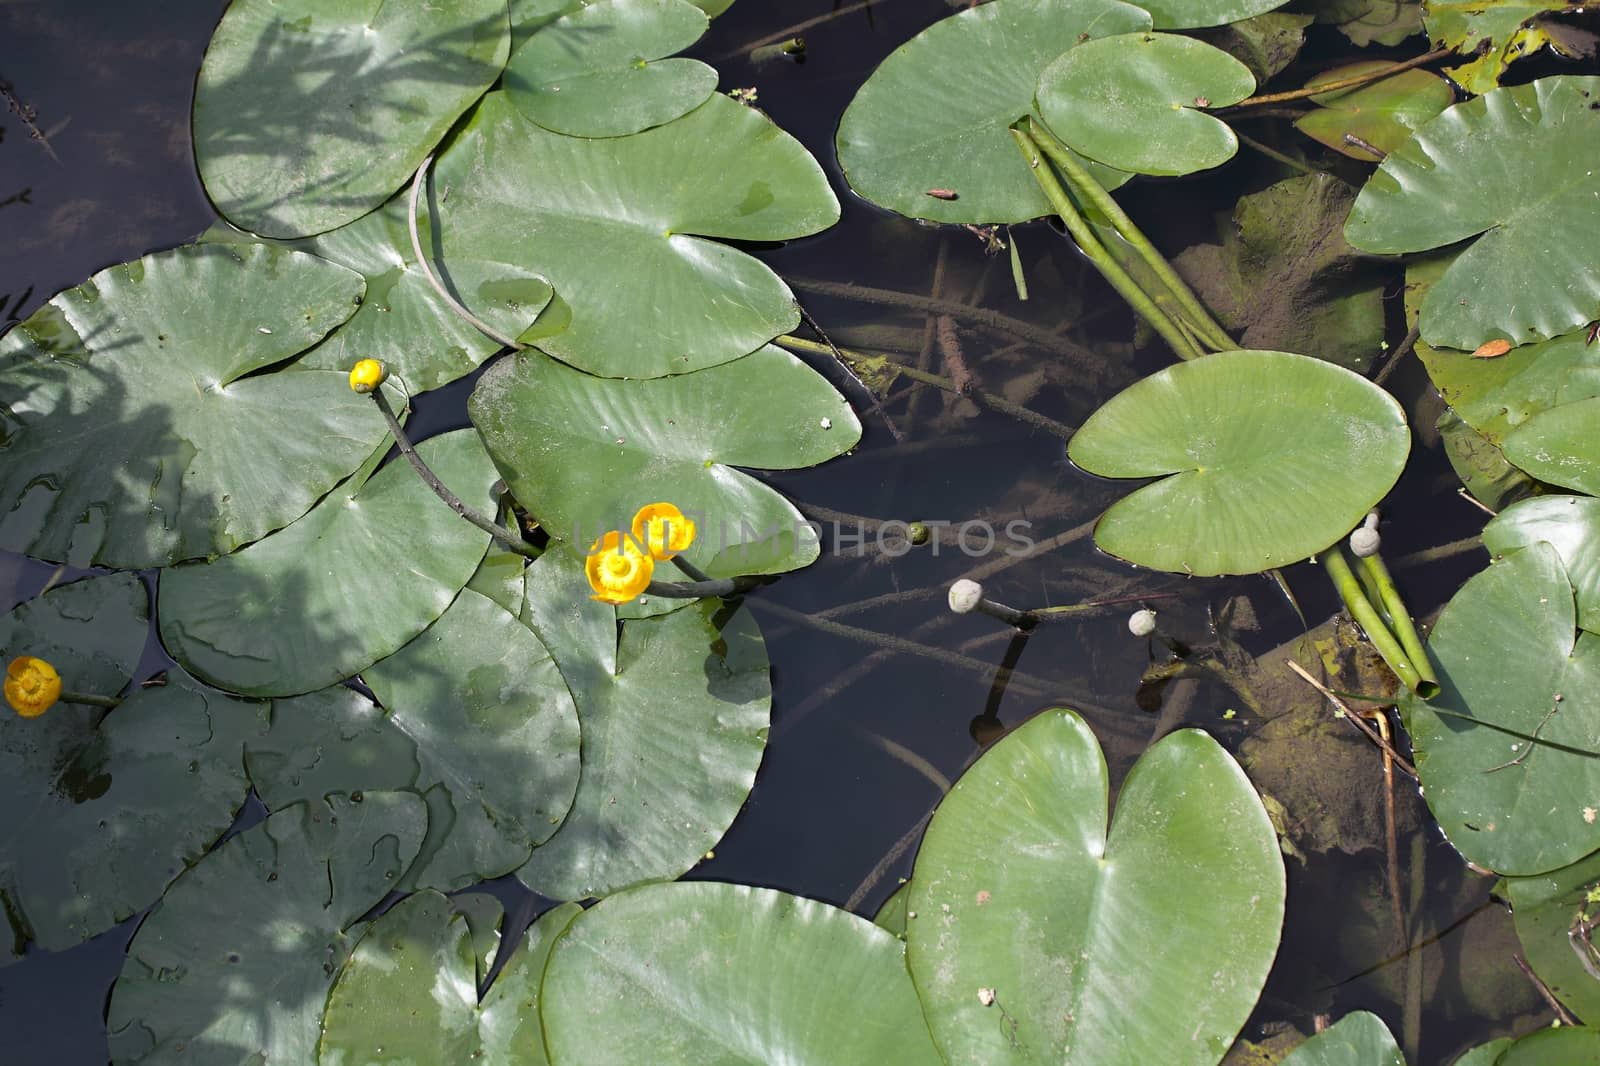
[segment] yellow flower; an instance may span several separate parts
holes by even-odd
[[[7,668],[4,684],[4,693],[7,703],[22,717],[33,718],[43,714],[59,699],[61,692],[61,679],[51,664],[41,659],[29,656],[21,656],[12,660]]]
[[[633,538],[657,561],[666,560],[690,547],[696,536],[696,524],[671,503],[660,502],[646,505],[637,512],[632,523]]]
[[[353,391],[363,394],[370,393],[380,386],[389,374],[383,362],[373,359],[363,359],[356,363],[350,372],[349,383]]]
[[[617,606],[632,601],[646,589],[652,578],[655,561],[639,547],[638,543],[616,531],[610,531],[591,545],[585,567],[586,575],[596,594],[591,598]]]

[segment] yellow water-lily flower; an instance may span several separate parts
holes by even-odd
[[[637,512],[632,521],[633,538],[657,561],[666,560],[690,547],[696,537],[696,524],[671,503],[661,502],[646,505]]]
[[[9,662],[4,683],[4,695],[7,703],[22,717],[33,718],[42,714],[58,701],[61,693],[61,679],[52,665],[44,660],[29,656],[20,656]]]
[[[585,565],[585,572],[595,593],[591,598],[615,605],[628,603],[645,591],[653,577],[654,560],[640,547],[639,543],[617,531],[610,531],[591,545]]]
[[[350,372],[349,383],[352,390],[362,394],[369,394],[379,387],[388,375],[387,369],[381,361],[373,359],[363,359],[356,363]]]

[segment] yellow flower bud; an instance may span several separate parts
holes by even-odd
[[[349,383],[353,391],[363,394],[369,394],[381,385],[388,375],[387,369],[383,363],[374,359],[363,359],[356,363],[350,372]]]
[[[7,702],[21,717],[34,718],[42,714],[58,701],[61,693],[61,679],[51,664],[41,659],[29,656],[20,656],[9,662],[4,683],[4,694]]]
[[[654,560],[642,550],[637,542],[616,531],[610,531],[591,545],[585,567],[589,582],[595,593],[593,599],[616,605],[628,603],[645,591],[653,577]]]
[[[660,502],[646,505],[637,512],[632,523],[633,538],[657,561],[669,559],[690,547],[696,535],[696,524],[671,503]]]

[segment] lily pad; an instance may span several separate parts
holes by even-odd
[[[376,208],[404,183],[453,123],[501,74],[511,47],[506,0],[441,0],[428,4],[386,3],[382,0],[233,0],[215,31],[199,73],[193,119],[195,151],[202,182],[220,213],[245,230],[271,237],[298,237],[334,229]]]
[[[1238,59],[1250,69],[1258,84],[1263,83],[1284,70],[1295,60],[1305,43],[1305,30],[1315,19],[1315,15],[1273,11],[1220,27],[1202,35],[1204,39]]]
[[[1259,572],[1303,559],[1341,539],[1397,481],[1409,451],[1409,434],[1401,408],[1387,392],[1349,371],[1309,357],[1269,351],[1223,352],[1171,367],[1132,385],[1100,408],[1069,442],[1072,462],[1103,477],[1160,477],[1112,506],[1096,525],[1095,540],[1102,549],[1142,566],[1200,575]]]
[[[1374,43],[1392,47],[1423,31],[1422,0],[1321,0],[1316,6],[1317,23],[1333,25],[1354,44],[1364,48]]]
[[[1359,1010],[1342,1018],[1330,1028],[1313,1036],[1283,1060],[1282,1066],[1406,1066],[1405,1059],[1388,1029],[1375,1014]]]
[[[237,553],[214,562],[177,567],[161,575],[160,633],[168,651],[196,675],[231,691],[253,695],[291,695],[316,690],[357,673],[403,646],[442,614],[479,565],[490,538],[460,518],[434,494],[405,460],[396,459],[368,479],[354,478],[329,495],[299,521]],[[432,470],[463,499],[481,510],[489,508],[494,469],[473,432],[464,429],[423,441],[417,449]]]
[[[60,293],[0,340],[0,394],[4,432],[0,498],[10,511],[0,519],[0,545],[51,561],[141,568],[230,551],[296,519],[375,448],[385,427],[370,403],[350,392],[341,374],[252,374],[305,350],[351,316],[364,287],[358,274],[312,256],[261,245],[184,247],[108,268],[78,287]]]
[[[1448,83],[1430,72],[1412,68],[1360,87],[1320,94],[1311,98],[1319,107],[1294,121],[1297,129],[1335,151],[1367,163],[1375,161],[1373,153],[1344,139],[1349,133],[1386,153],[1395,151],[1411,137],[1413,131],[1442,112],[1454,102],[1454,94]],[[1308,81],[1308,87],[1339,81],[1391,65],[1388,61],[1374,60],[1345,65],[1320,74]]]
[[[439,159],[433,184],[452,191],[439,207],[440,260],[448,265],[455,256],[514,264],[548,277],[559,295],[529,335],[547,353],[589,372],[609,376],[648,377],[684,373],[737,359],[798,324],[798,309],[787,286],[761,261],[716,240],[775,241],[817,233],[839,219],[839,206],[820,167],[801,145],[758,112],[718,95],[676,121],[625,138],[583,139],[548,132],[523,118],[500,91],[485,98]]]
[[[1600,1019],[1600,983],[1585,970],[1576,952],[1577,943],[1568,935],[1580,912],[1593,916],[1597,907],[1588,901],[1588,892],[1600,883],[1600,854],[1594,854],[1566,867],[1536,876],[1505,879],[1505,892],[1511,904],[1516,933],[1528,962],[1554,995],[1581,1019]]]
[[[423,804],[414,794],[373,792],[356,801],[341,799],[290,807],[235,836],[176,881],[133,938],[120,976],[112,991],[108,1017],[112,1061],[116,1064],[180,1060],[210,1066],[300,1066],[314,1061],[323,1008],[330,985],[360,934],[354,923],[386,895],[415,855],[422,834]]]
[[[1502,450],[1509,461],[1542,481],[1592,494],[1600,493],[1600,440],[1596,439],[1594,428],[1600,415],[1600,397],[1591,397],[1550,408],[1534,415],[1506,437]]]
[[[479,1002],[470,921],[456,902],[430,891],[406,897],[367,928],[329,994],[318,1061],[323,1066],[415,1066],[422,1063],[474,1063],[480,1066],[547,1066],[539,1012],[540,986],[551,946],[582,909],[570,903],[543,914]]]
[[[582,730],[582,767],[573,808],[555,835],[535,851],[517,877],[536,892],[553,899],[576,900],[600,896],[643,881],[675,878],[694,866],[727,830],[750,792],[765,747],[771,698],[769,663],[761,635],[748,611],[708,599],[663,616],[623,622],[619,641],[613,609],[590,599],[580,561],[562,552],[548,552],[528,567],[527,603],[530,623],[554,656],[576,698]]]
[[[1559,76],[1493,92],[1454,106],[1424,125],[1382,163],[1360,193],[1345,230],[1351,245],[1373,252],[1398,253],[1431,249],[1484,234],[1456,258],[1423,299],[1420,322],[1422,339],[1434,346],[1471,350],[1498,337],[1516,345],[1552,338],[1600,317],[1600,264],[1587,251],[1600,236],[1600,196],[1595,196],[1594,161],[1600,143],[1600,78]]]
[[[1174,30],[1220,26],[1245,20],[1283,6],[1288,0],[1153,0],[1144,6],[1152,15],[1155,29]]]
[[[1047,710],[995,744],[955,785],[935,812],[917,857],[908,906],[907,961],[936,1041],[946,1061],[997,1064],[1077,1061],[1213,1065],[1221,1059],[1256,1003],[1278,945],[1286,881],[1276,836],[1263,805],[1242,770],[1211,738],[1196,729],[1171,733],[1151,747],[1127,775],[1108,831],[1107,767],[1094,735],[1076,713]]]
[[[1181,175],[1218,166],[1236,154],[1238,143],[1229,125],[1197,109],[1231,105],[1249,96],[1256,84],[1250,69],[1227,53],[1190,37],[1158,33],[1126,33],[1087,41],[1065,52],[1042,72],[1036,93],[1042,118],[1061,139],[1080,154],[1120,170],[1159,175]]]
[[[693,59],[661,59],[695,43],[710,25],[706,13],[687,0],[599,0],[546,25],[516,50],[507,65],[504,84],[511,100],[523,114],[549,130],[578,137],[612,137],[630,134],[676,119],[704,103],[717,88],[717,70]]]
[[[769,346],[728,365],[663,379],[634,381],[595,378],[533,353],[499,363],[483,375],[469,403],[470,415],[516,498],[556,537],[580,554],[607,530],[629,528],[637,508],[660,499],[671,502],[696,520],[699,535],[684,557],[719,576],[737,573],[779,573],[807,565],[817,557],[817,543],[798,511],[780,494],[733,468],[792,469],[816,464],[844,453],[860,441],[861,427],[845,400],[818,374],[784,350]]]
[[[1529,875],[1556,869],[1600,848],[1600,826],[1584,816],[1600,794],[1600,759],[1595,723],[1600,714],[1600,636],[1583,632],[1576,636],[1572,589],[1555,548],[1538,542],[1511,555],[1470,579],[1443,610],[1428,643],[1444,689],[1430,704],[1412,698],[1402,706],[1427,804],[1455,848],[1468,860],[1501,873]]]
[[[1445,453],[1454,471],[1472,497],[1492,511],[1501,509],[1538,491],[1537,483],[1525,473],[1507,461],[1502,451],[1476,430],[1469,426],[1452,410],[1447,408],[1440,416],[1436,424]]]
[[[1482,534],[1485,547],[1495,555],[1508,555],[1522,548],[1543,541],[1554,547],[1576,593],[1577,621],[1580,628],[1600,633],[1600,501],[1592,497],[1560,495],[1523,500],[1508,507],[1485,526]]]
[[[1600,1066],[1600,1029],[1580,1027],[1563,1027],[1535,1032],[1518,1040],[1496,1060],[1495,1066]]]
[[[1022,159],[1008,127],[1034,110],[1034,95],[1042,70],[1081,40],[1150,29],[1150,14],[1121,0],[993,0],[935,23],[895,51],[875,70],[844,112],[835,138],[840,165],[853,190],[868,200],[906,216],[950,223],[1004,223],[1025,221],[1051,213],[1050,206]],[[1102,186],[1114,189],[1130,176],[1095,165],[1090,169]],[[958,197],[950,201],[928,194],[931,189],[951,189]]]
[[[1495,1066],[1500,1060],[1500,1056],[1515,1043],[1512,1038],[1501,1038],[1474,1047],[1453,1062],[1451,1066]]]
[[[1470,62],[1446,70],[1450,76],[1468,92],[1480,95],[1494,89],[1508,66],[1518,58],[1536,51],[1552,41],[1538,19],[1541,15],[1568,9],[1558,0],[1427,0],[1423,5],[1425,25],[1430,38],[1438,44],[1453,47],[1460,55],[1474,57]]]
[[[905,968],[903,944],[893,935],[848,912],[778,891],[710,882],[645,885],[607,899],[579,916],[551,951],[541,1001],[548,1050],[556,1063],[688,1062],[720,1065],[817,1062],[848,1066],[932,1066],[939,1061]]]

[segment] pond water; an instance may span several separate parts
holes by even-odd
[[[978,755],[980,737],[1056,703],[1084,710],[1102,740],[1116,781],[1159,728],[1197,724],[1233,748],[1259,727],[1221,685],[1169,689],[1165,715],[1142,707],[1140,677],[1164,649],[1128,635],[1124,619],[1139,596],[1160,609],[1162,630],[1190,643],[1207,641],[1210,608],[1247,596],[1259,627],[1240,637],[1251,651],[1265,651],[1301,632],[1300,617],[1268,579],[1193,581],[1134,569],[1097,553],[1087,538],[1021,559],[965,552],[953,540],[900,555],[878,550],[875,522],[1024,522],[1041,543],[1093,519],[1115,490],[1067,464],[1063,439],[927,387],[886,403],[887,418],[863,412],[866,436],[855,454],[812,470],[763,476],[829,529],[865,530],[862,552],[849,536],[826,543],[822,561],[760,593],[756,607],[774,666],[773,734],[754,792],[730,832],[692,876],[777,887],[871,914],[909,871],[918,829],[943,787]],[[945,0],[882,0],[870,6],[745,1],[720,18],[692,53],[719,67],[722,90],[755,86],[759,105],[822,161],[845,208],[842,223],[817,238],[754,251],[790,282],[807,310],[840,344],[930,351],[935,372],[953,374],[920,299],[953,318],[963,361],[983,386],[1073,426],[1121,386],[1166,363],[1165,352],[1128,353],[1132,318],[1064,240],[1041,223],[1015,229],[1033,298],[1018,300],[1005,255],[988,255],[979,236],[954,228],[939,233],[890,216],[848,194],[830,146],[839,115],[867,75],[890,50],[951,10]],[[0,312],[8,324],[104,266],[191,239],[215,219],[195,175],[187,127],[194,76],[224,0],[172,0],[157,6],[83,0],[8,0],[0,5],[0,77],[49,142],[37,143],[16,111],[0,116]],[[1427,869],[1410,990],[1383,920],[1390,906],[1382,848],[1291,862],[1287,928],[1277,967],[1245,1036],[1258,1037],[1284,1022],[1309,1032],[1314,1014],[1374,1009],[1399,1033],[1420,1022],[1420,1062],[1438,1062],[1483,1037],[1539,1025],[1543,1008],[1509,959],[1516,945],[1504,913],[1431,828],[1415,836]],[[135,921],[78,948],[0,969],[0,1062],[84,1065],[106,1062],[103,1008]],[[1118,196],[1167,253],[1214,234],[1214,214],[1286,173],[1248,152],[1217,174],[1189,182],[1141,182]],[[1407,474],[1384,515],[1391,559],[1477,532],[1482,518],[1459,499],[1435,440],[1422,433]],[[948,615],[944,588],[978,567],[996,599],[1028,607],[1128,596],[1130,602],[1035,632],[1021,649],[1011,686],[994,691],[1008,639],[989,619]],[[1475,551],[1400,572],[1417,613],[1431,613],[1484,559]],[[411,427],[418,438],[462,425],[474,375],[423,399]],[[0,593],[5,609],[34,596],[55,577],[52,566],[0,558]],[[804,29],[806,60],[751,64],[750,46],[835,8],[841,13]],[[1315,624],[1336,606],[1321,573],[1302,564],[1287,573],[1305,616]],[[1041,334],[1069,338],[1095,352],[1096,363],[1073,365],[1037,342]],[[886,653],[847,627],[916,639],[930,654]],[[1408,365],[1395,380],[1397,394],[1431,412],[1424,380]],[[1328,64],[1341,42],[1318,37],[1304,61],[1309,71]],[[508,881],[493,887],[528,918],[527,894]],[[145,674],[168,663],[152,637]],[[903,294],[899,306],[869,299],[868,289]],[[1396,785],[1402,810],[1418,807],[1403,778]],[[1395,298],[1389,342],[1405,332]],[[845,390],[860,411],[865,393]]]

